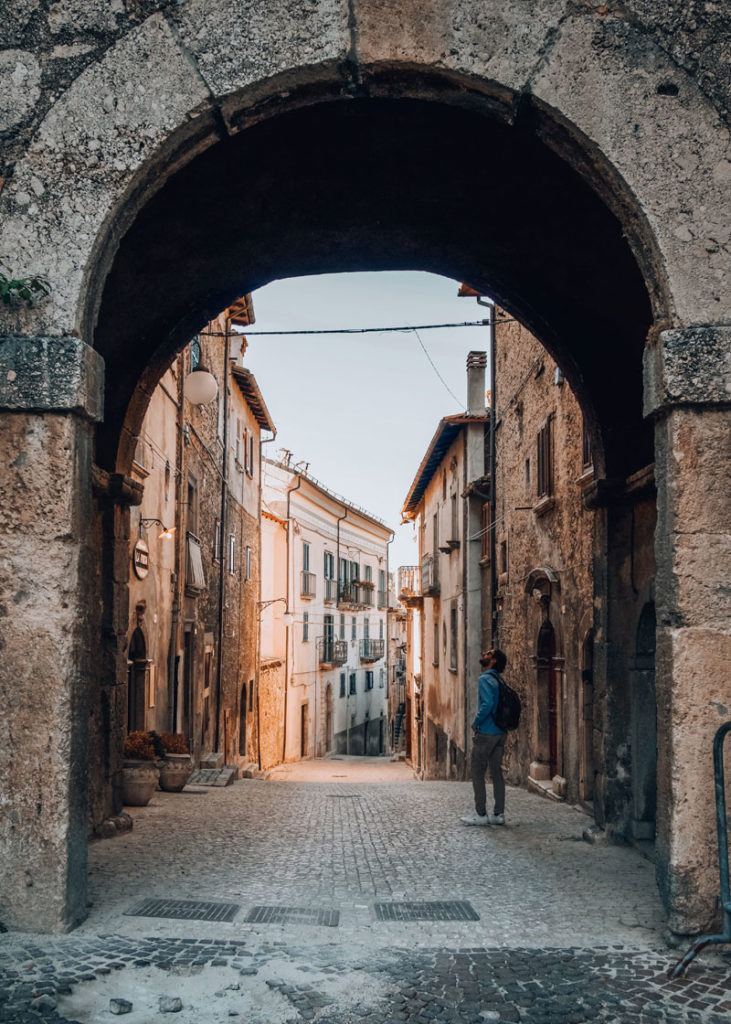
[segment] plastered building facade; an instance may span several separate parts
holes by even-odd
[[[376,755],[388,752],[388,565],[387,544],[393,533],[386,524],[334,494],[309,475],[283,462],[265,461],[263,496],[264,548],[279,568],[276,578],[265,579],[262,602],[273,602],[262,610],[262,670],[276,668],[285,698],[281,760],[295,760],[331,752]],[[273,592],[284,584],[284,594]],[[287,573],[282,581],[281,566]]]

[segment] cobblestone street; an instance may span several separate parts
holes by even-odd
[[[665,973],[680,954],[667,946],[652,864],[632,849],[582,841],[589,819],[579,811],[519,790],[508,790],[506,827],[468,828],[458,818],[472,807],[469,783],[416,783],[404,764],[354,758],[302,763],[277,769],[268,781],[245,780],[223,789],[189,786],[182,794],[156,793],[148,807],[133,809],[134,831],[90,845],[91,908],[86,923],[68,936],[50,938],[6,933],[0,944],[0,1019],[6,1021],[111,1020],[110,998],[130,1001],[129,1024],[157,1019],[160,996],[181,999],[176,1021],[316,1022],[458,1022],[709,1021],[728,1021],[731,1004],[730,955],[702,953],[686,979],[670,983]],[[228,920],[201,920],[142,915],[142,900],[206,902]]]

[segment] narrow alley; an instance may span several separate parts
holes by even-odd
[[[221,789],[190,785],[180,794],[157,792],[148,806],[134,809],[134,828],[126,834],[90,845],[90,916],[68,937],[6,935],[0,954],[2,985],[0,1019],[12,1023],[38,1019],[29,1006],[45,1010],[43,1020],[97,1021],[109,1018],[110,1000],[128,1000],[130,1024],[151,1020],[162,997],[181,1001],[179,1022],[242,1019],[248,1023],[373,1021],[498,1022],[700,1020],[721,1024],[731,1007],[728,954],[701,955],[686,979],[669,983],[664,975],[678,955],[662,941],[664,921],[651,863],[629,848],[581,839],[592,820],[574,808],[510,787],[505,827],[467,828],[458,819],[471,802],[470,783],[417,782],[405,763],[376,758],[338,756],[281,766],[266,780],[241,780]]]

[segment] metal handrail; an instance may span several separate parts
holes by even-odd
[[[719,871],[723,929],[722,933],[702,937],[696,940],[686,954],[670,972],[670,977],[675,979],[684,975],[691,962],[704,947],[710,944],[731,944],[731,887],[729,875],[728,830],[725,791],[723,747],[726,734],[731,730],[731,721],[723,724],[716,732],[713,744],[714,775],[718,844]]]

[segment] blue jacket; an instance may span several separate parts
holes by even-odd
[[[478,683],[478,711],[472,724],[478,733],[490,735],[497,735],[506,734],[494,723],[493,714],[497,707],[498,699],[498,684],[499,674],[492,669],[481,674]]]

